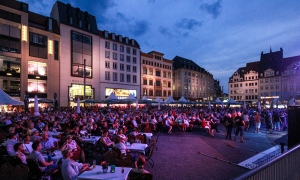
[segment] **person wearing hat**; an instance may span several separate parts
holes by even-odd
[[[71,149],[65,148],[67,149],[62,150],[63,159],[62,161],[61,168],[61,172],[64,180],[73,180],[77,179],[78,175],[85,171],[86,170],[88,170],[90,166],[90,164],[86,163],[79,163],[71,159],[71,158],[73,155],[73,153]]]
[[[10,133],[8,136],[9,139],[5,142],[5,146],[9,156],[14,156],[15,154],[15,152],[13,146],[18,142],[17,139],[17,134],[15,133]]]

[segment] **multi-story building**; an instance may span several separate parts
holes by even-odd
[[[28,11],[28,4],[22,2],[11,0],[13,1],[0,0],[0,86],[6,93],[15,98],[21,100],[27,90],[30,98],[32,98],[36,95],[41,98],[46,98],[53,99],[54,93],[59,94],[59,80],[60,76],[58,72],[60,59],[59,49],[60,41],[60,34],[58,25],[56,20]]]
[[[280,48],[280,51],[273,52],[270,48],[270,52],[265,54],[262,52],[261,54],[259,68],[259,80],[258,84],[259,88],[259,97],[262,102],[267,104],[271,104],[271,102],[275,99],[276,99],[280,98],[281,94],[281,76],[283,57],[283,50],[284,49]]]
[[[229,79],[229,85],[228,83],[229,91],[229,98],[231,98],[237,101],[249,101],[256,102],[258,99],[258,77],[259,61],[256,62],[246,63],[246,67],[242,67],[237,70]]]
[[[281,96],[280,100],[283,102],[284,101],[286,102],[293,98],[297,99],[295,100],[300,100],[300,56],[295,56],[293,57],[285,58],[283,59],[282,68],[281,80],[282,84],[281,89]]]
[[[161,99],[166,100],[168,96],[172,95],[172,65],[173,61],[164,58],[163,56],[164,54],[156,51],[152,51],[148,53],[145,53],[141,52],[141,60],[142,58],[141,65],[141,76],[142,74],[141,81],[141,96],[145,96],[150,99],[155,99],[159,97]]]
[[[197,101],[210,100],[214,100],[215,95],[214,86],[214,82],[213,75],[201,67],[191,60],[176,56],[173,60],[173,99],[177,100],[182,96],[189,100]]]
[[[98,30],[97,25],[96,18],[87,12],[83,12],[79,8],[75,8],[70,5],[57,1],[54,5],[51,12],[51,17],[57,21],[59,25],[61,37],[61,47],[62,47],[60,64],[61,70],[59,71],[60,77],[60,104],[64,106],[75,104],[78,96],[82,99],[87,98],[104,100],[112,91],[120,98],[126,97],[131,93],[140,96],[140,48],[137,42],[132,39],[104,31]]]
[[[104,99],[109,96],[111,92],[114,92],[118,98],[122,99],[127,98],[129,94],[133,94],[137,98],[139,98],[141,93],[140,94],[141,71],[140,67],[141,63],[140,52],[140,47],[138,43],[133,39],[129,39],[128,37],[122,37],[121,35],[117,35],[113,33],[109,33],[106,31],[99,31],[100,37],[100,68],[98,72],[100,73],[100,99]]]

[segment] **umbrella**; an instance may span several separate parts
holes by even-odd
[[[138,103],[138,99],[136,97],[136,109],[137,111],[139,107]]]
[[[12,98],[7,94],[0,88],[0,105],[24,105],[24,102],[16,100]]]
[[[92,99],[86,99],[79,102],[83,103],[99,103],[100,101]]]
[[[211,109],[211,105],[210,100],[208,104],[208,109]]]
[[[243,109],[246,110],[246,102],[244,101],[243,105]]]
[[[81,112],[80,107],[80,98],[78,96],[77,103],[77,113],[79,114]]]
[[[221,105],[222,109],[224,109],[224,106],[223,101]]]
[[[258,108],[260,111],[261,107],[260,102],[258,102],[257,106],[257,110]]]
[[[38,104],[38,99],[37,95],[35,95],[34,108],[35,112],[34,113],[35,116],[40,116]]]

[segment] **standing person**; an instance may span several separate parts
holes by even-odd
[[[261,119],[261,118],[258,112],[256,112],[254,116],[255,126],[255,133],[260,133]]]
[[[279,132],[281,128],[280,127],[280,123],[282,123],[280,119],[280,117],[278,113],[279,112],[275,112],[273,117],[274,125],[274,130],[277,130],[277,128]]]
[[[172,134],[172,127],[173,123],[170,117],[168,117],[165,121],[165,123],[166,127],[170,128],[168,130],[168,134]]]
[[[79,174],[80,174],[86,170],[88,170],[90,165],[88,164],[79,163],[71,159],[71,158],[73,155],[73,154],[72,150],[68,149],[65,149],[62,151],[63,159],[61,166],[61,170],[62,174],[64,180],[76,180]]]
[[[45,173],[53,170],[57,170],[58,168],[57,164],[56,163],[55,165],[53,161],[47,162],[44,157],[41,153],[42,146],[40,141],[34,141],[32,145],[33,151],[29,154],[28,158],[31,159],[37,160],[38,162],[39,169],[43,172],[45,172]]]
[[[241,116],[241,112],[238,112],[236,117],[235,119],[236,123],[236,127],[235,138],[234,140],[236,140],[236,138],[240,133],[240,142],[243,143],[244,141],[244,129],[245,123]]]
[[[245,131],[248,131],[249,130],[250,122],[249,120],[249,116],[246,110],[244,113],[244,114],[243,118],[245,123]]]
[[[232,116],[229,112],[225,118],[225,122],[226,132],[225,137],[226,135],[226,139],[231,139],[229,140],[233,139],[231,137],[233,125],[233,121]]]
[[[271,135],[272,133],[272,125],[273,127],[272,120],[272,114],[271,113],[267,113],[265,117],[266,129],[266,134],[268,131]]]

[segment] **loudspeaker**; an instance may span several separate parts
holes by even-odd
[[[300,106],[288,106],[288,116],[287,120],[288,124],[288,149],[290,149],[295,146],[299,144],[300,144],[300,133],[299,135],[300,127]]]

